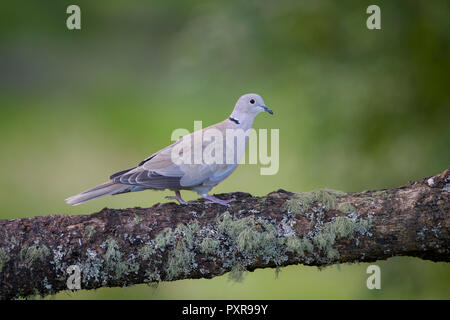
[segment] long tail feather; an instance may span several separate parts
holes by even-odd
[[[66,203],[75,206],[91,200],[97,198],[108,195],[112,195],[114,194],[127,192],[130,190],[130,186],[119,184],[112,182],[107,182],[103,184],[66,199]]]

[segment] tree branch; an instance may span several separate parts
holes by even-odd
[[[266,267],[276,267],[294,264],[321,266],[337,263],[374,261],[396,256],[412,256],[435,261],[450,261],[450,173],[449,168],[437,176],[413,182],[396,189],[350,193],[324,189],[305,193],[295,193],[279,190],[262,197],[254,197],[246,193],[222,194],[221,198],[236,198],[229,208],[214,204],[204,204],[202,200],[194,201],[187,205],[171,203],[157,204],[150,208],[108,209],[89,215],[55,215],[0,221],[0,299],[8,299],[37,294],[46,295],[67,289],[68,267],[74,265],[80,267],[81,289],[89,289],[191,278],[210,278],[232,271],[233,276],[239,276],[243,271]]]

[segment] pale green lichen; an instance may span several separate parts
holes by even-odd
[[[156,252],[155,248],[151,245],[145,245],[139,249],[138,252],[138,256],[144,260],[149,260],[151,256],[155,254]]]
[[[292,236],[287,237],[286,244],[286,248],[288,252],[292,252],[296,254],[301,257],[305,257],[305,252],[313,253],[314,247],[312,243],[306,238],[300,238],[294,235],[290,235]]]
[[[156,260],[152,259],[156,253],[157,252],[154,246],[150,244],[146,244],[138,250],[138,255],[141,259],[145,261],[149,260],[153,262]],[[148,283],[161,281],[161,276],[159,271],[155,264],[151,264],[149,270],[148,268],[145,272],[145,278],[144,282]]]
[[[139,269],[139,264],[134,262],[129,259],[128,260],[124,259],[123,254],[120,250],[119,246],[116,240],[112,238],[108,238],[102,245],[106,248],[105,259],[105,263],[106,269],[114,274],[115,279],[119,279],[123,277],[121,276],[127,275],[132,272],[137,272]]]
[[[19,254],[22,260],[27,267],[30,268],[36,260],[44,261],[45,258],[49,255],[50,255],[50,251],[48,247],[44,245],[33,245],[31,246],[27,246],[21,249]]]
[[[338,190],[326,188],[324,188],[320,190],[326,192],[331,195],[332,195],[337,198],[339,198],[345,196],[346,194],[345,192]]]
[[[370,226],[370,221],[362,219],[358,221],[345,216],[339,216],[332,221],[325,224],[318,234],[314,236],[312,240],[325,255],[327,258],[322,262],[330,263],[339,258],[339,252],[333,248],[335,241],[340,238],[354,239],[357,234],[365,234]]]
[[[349,202],[344,202],[339,204],[338,203],[337,209],[340,211],[344,213],[349,213],[356,212],[356,208]]]
[[[338,216],[334,221],[330,223],[330,230],[335,233],[338,238],[344,238],[353,239],[354,235],[358,233],[364,234],[368,229],[370,225],[370,221],[362,219],[358,221],[345,216]]]
[[[224,262],[224,268],[234,269],[234,274],[245,267],[235,267],[246,259],[236,257],[232,251],[235,247],[245,258],[262,257],[265,261],[277,260],[279,248],[279,243],[276,232],[276,227],[263,221],[255,221],[254,217],[250,217],[239,219],[233,219],[229,213],[226,212],[216,220],[217,224],[217,231],[200,230],[200,227],[197,221],[186,225],[182,224],[178,225],[174,230],[167,229],[156,236],[154,241],[155,247],[161,252],[168,250],[167,260],[163,265],[166,276],[166,280],[172,280],[177,278],[181,275],[188,274],[197,268],[196,257],[197,252],[207,254],[214,261],[216,256],[222,258]],[[232,241],[226,241],[223,246],[219,239],[223,239],[224,235]],[[201,269],[200,272],[205,273],[209,271]],[[200,234],[206,234],[207,233],[206,237]]]
[[[228,211],[225,211],[222,215],[218,217],[217,222],[217,226],[218,232],[228,235],[233,238],[237,238],[240,233],[253,226],[252,218],[248,217],[236,220],[232,218],[232,217]]]
[[[335,209],[338,198],[343,196],[346,194],[341,191],[329,189],[321,189],[308,192],[296,193],[288,200],[286,202],[283,209],[288,212],[295,214],[299,214],[304,213],[310,209],[312,204],[317,203],[322,204],[325,208],[330,209]]]
[[[241,252],[243,252],[257,256],[263,256],[266,261],[270,260],[277,255],[277,248],[278,244],[276,230],[275,225],[259,222],[260,224],[255,223],[254,227],[247,229],[241,232],[235,240],[238,248]]]
[[[171,244],[172,244],[174,235],[173,229],[167,228],[164,230],[156,236],[154,241],[155,243],[155,248],[164,251],[166,247],[167,246]]]
[[[169,254],[166,269],[167,276],[169,280],[170,280],[181,274],[187,274],[197,267],[195,260],[194,243],[195,235],[199,229],[199,225],[197,221],[188,225],[180,224],[176,229],[176,234],[180,235],[180,237],[177,241],[172,250]]]
[[[4,249],[0,248],[0,273],[2,272],[3,268],[8,261],[9,261],[9,257],[7,253]]]
[[[150,244],[146,244],[138,250],[138,256],[147,261],[151,261],[146,272],[149,281],[172,280],[178,279],[195,272],[205,275],[210,271],[204,268],[198,268],[197,264],[203,259],[219,262],[219,273],[232,270],[229,275],[231,279],[239,281],[247,267],[255,261],[259,261],[281,267],[288,259],[308,264],[314,264],[318,262],[325,265],[335,262],[340,256],[335,244],[339,238],[345,238],[359,242],[358,234],[366,234],[370,222],[359,218],[355,208],[346,205],[338,206],[338,199],[343,193],[326,190],[308,193],[307,199],[311,200],[310,204],[320,201],[321,205],[307,213],[308,218],[313,212],[315,216],[311,221],[311,231],[303,237],[298,236],[295,231],[295,218],[290,214],[286,214],[278,224],[272,218],[258,215],[241,215],[233,216],[227,211],[220,215],[210,224],[200,227],[197,221],[186,224],[180,224],[174,229],[167,228],[158,234]],[[336,216],[327,222],[322,220],[326,217],[322,214],[327,207],[338,207],[349,216]]]
[[[192,269],[195,265],[195,254],[191,251],[189,249],[186,245],[182,243],[178,243],[174,248],[169,254],[168,259],[166,266],[167,278],[168,280],[172,280],[176,277],[182,274],[188,274]]]
[[[155,254],[158,258],[158,259],[162,257],[161,252],[168,251],[168,260],[162,267],[166,274],[167,280],[171,280],[184,271],[186,273],[190,271],[190,263],[192,261],[194,254],[191,250],[192,246],[192,240],[193,236],[188,233],[192,229],[181,224],[173,230],[170,228],[166,228],[155,237],[153,241],[153,245],[145,245],[138,251],[138,255],[144,260],[148,260]],[[155,266],[153,268],[146,270],[146,282],[160,281],[161,277],[160,273]]]
[[[244,265],[240,263],[237,263],[233,265],[231,270],[228,275],[228,279],[234,282],[242,282],[244,278],[244,276],[247,271]]]
[[[252,217],[247,217],[239,219],[233,219],[230,214],[226,211],[219,221],[217,230],[231,239],[238,250],[243,256],[244,260],[233,258],[235,263],[231,265],[232,269],[236,263],[245,265],[246,261],[256,258],[262,258],[266,263],[273,262],[277,265],[281,265],[287,258],[287,253],[294,253],[297,260],[308,263],[313,261],[311,254],[322,263],[327,264],[334,262],[339,258],[339,253],[334,247],[336,240],[340,238],[354,239],[357,233],[364,234],[367,230],[369,226],[369,222],[365,220],[356,220],[356,214],[351,218],[344,216],[342,217],[338,216],[326,224],[316,220],[315,233],[310,236],[300,237],[294,234],[285,237],[272,223],[268,223],[261,219],[256,219]],[[315,245],[318,251],[315,250]]]
[[[284,255],[280,255],[281,247],[283,244],[277,236],[277,231],[275,225],[265,222],[262,218],[247,217],[239,219],[233,219],[229,213],[225,212],[218,221],[218,225],[217,228],[219,232],[229,237],[237,248],[245,258],[249,258],[262,257],[265,262],[273,261],[278,265],[288,258]]]
[[[448,183],[444,186],[443,191],[450,192],[450,183]]]
[[[217,252],[217,248],[218,249],[220,244],[219,241],[213,239],[208,237],[205,237],[201,243],[200,248],[202,253],[207,254],[212,254]]]
[[[86,258],[83,262],[79,264],[80,266],[82,278],[82,283],[86,285],[92,281],[98,282],[101,278],[102,284],[106,284],[108,280],[111,276],[107,273],[112,267],[105,268],[105,259],[99,254],[95,250],[87,249],[87,253]],[[67,265],[60,265],[58,262],[58,268],[63,276],[63,278],[65,277]]]
[[[155,269],[151,269],[147,270],[146,269],[144,282],[148,284],[153,283],[157,283],[161,281],[161,276],[159,271],[157,268],[153,268]]]
[[[95,227],[94,225],[89,225],[87,226],[86,226],[84,230],[84,234],[87,238],[89,241],[96,232]]]

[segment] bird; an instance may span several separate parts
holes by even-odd
[[[243,156],[248,142],[248,130],[252,128],[255,117],[263,111],[273,115],[272,110],[266,107],[261,95],[250,93],[240,96],[230,116],[221,122],[186,135],[167,147],[151,155],[142,161],[135,167],[112,174],[109,181],[76,195],[65,199],[66,203],[75,206],[100,197],[147,190],[170,190],[175,192],[175,196],[167,196],[166,199],[175,199],[182,205],[189,204],[181,198],[181,190],[188,190],[195,191],[201,197],[206,199],[205,203],[215,203],[226,206],[236,199],[223,200],[209,194],[210,190],[234,172]],[[196,161],[196,151],[203,152],[218,161]],[[227,136],[229,132],[235,135],[231,143]],[[198,139],[209,135],[210,139]],[[239,145],[240,140],[243,145]]]

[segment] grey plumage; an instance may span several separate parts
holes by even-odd
[[[130,187],[125,185],[117,184],[111,181],[98,186],[83,192],[75,196],[66,199],[66,203],[73,205],[78,205],[93,199],[108,195],[110,195],[122,193],[129,192]]]
[[[211,140],[196,142],[196,132],[186,136],[165,148],[153,154],[140,163],[136,167],[118,172],[110,176],[110,181],[86,191],[78,195],[66,199],[67,204],[77,205],[99,197],[130,192],[141,191],[147,189],[161,190],[168,189],[175,191],[176,196],[167,198],[176,199],[181,203],[186,203],[181,197],[180,190],[192,190],[212,202],[227,205],[229,201],[218,199],[208,194],[211,189],[230,175],[236,168],[240,159],[243,155],[234,144],[231,149],[226,143],[226,129],[240,129],[244,132],[252,127],[254,118],[260,112],[268,112],[272,114],[271,110],[266,107],[262,98],[256,94],[246,94],[239,98],[230,117],[215,125],[202,129],[203,133],[215,131],[222,134],[222,141]],[[224,158],[228,151],[237,156],[233,163],[175,163],[173,156],[175,149],[189,146],[193,148],[198,147],[202,151],[212,147],[222,148]],[[245,137],[244,151],[247,143],[248,137]]]

